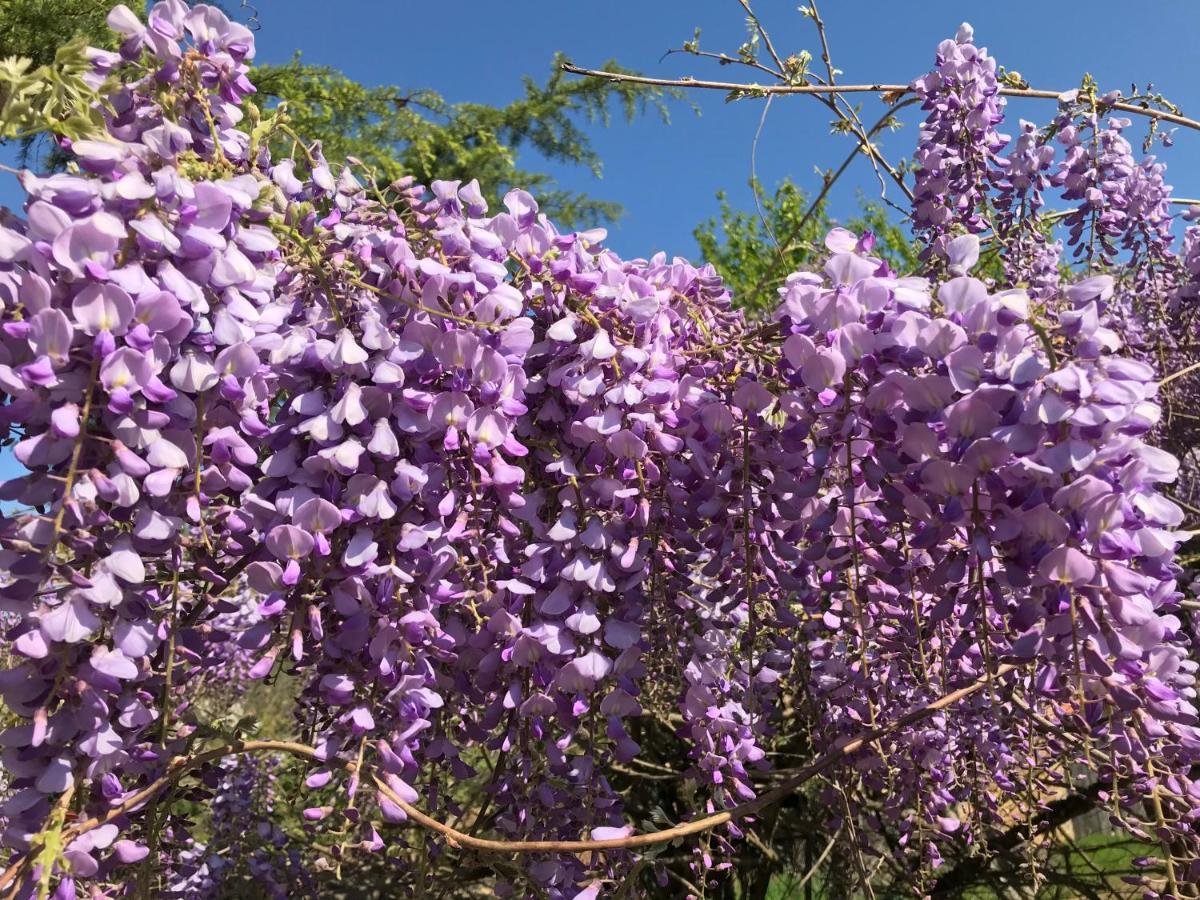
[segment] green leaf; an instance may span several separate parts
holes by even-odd
[[[306,65],[297,57],[286,65],[258,67],[251,76],[265,98],[277,105],[285,105],[286,118],[295,132],[320,140],[325,158],[335,162],[352,155],[373,170],[382,184],[410,174],[421,182],[476,178],[491,203],[516,186],[536,192],[542,209],[567,224],[615,219],[621,211],[618,205],[558,188],[550,175],[521,167],[528,150],[546,161],[585,167],[598,177],[602,165],[583,127],[587,123],[609,124],[614,107],[628,120],[655,109],[666,119],[668,94],[657,87],[569,76],[561,70],[562,55],[552,60],[551,73],[543,84],[528,78],[521,84],[522,95],[507,105],[449,104],[434,90],[362,85],[332,67]],[[272,151],[286,156],[297,151],[276,131]],[[627,71],[610,62],[604,71]]]
[[[701,224],[693,233],[704,259],[715,267],[724,279],[732,294],[734,304],[755,317],[766,316],[775,309],[779,301],[777,290],[789,274],[809,264],[823,249],[824,236],[834,224],[823,205],[810,211],[811,201],[790,179],[779,184],[773,194],[761,194],[762,215],[757,211],[734,210],[724,194],[718,194],[720,209],[718,217]],[[916,269],[916,255],[905,229],[891,220],[883,207],[860,200],[860,213],[843,224],[854,232],[872,231],[877,239],[874,253],[883,256],[898,272]],[[762,192],[758,184],[751,184],[752,190]]]

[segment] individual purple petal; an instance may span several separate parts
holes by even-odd
[[[86,639],[100,627],[100,620],[91,610],[86,600],[77,594],[72,594],[56,606],[42,610],[38,619],[42,631],[52,640],[67,643],[77,643]]]
[[[978,236],[974,234],[965,234],[950,240],[946,245],[946,255],[949,271],[955,275],[965,275],[978,263],[980,250],[980,242]]]
[[[308,557],[312,552],[314,545],[314,540],[311,535],[299,528],[291,525],[281,525],[271,529],[266,538],[266,546],[277,559],[284,560],[299,560]]]
[[[97,646],[93,651],[89,661],[91,666],[97,671],[115,678],[126,680],[137,678],[138,669],[135,663],[118,650],[112,650]]]
[[[55,261],[74,276],[81,277],[90,272],[102,276],[112,267],[119,244],[125,233],[124,226],[110,214],[99,214],[67,228],[53,241],[53,256]]]
[[[114,284],[90,284],[78,293],[71,302],[71,312],[85,334],[96,335],[103,331],[109,331],[116,335],[124,335],[126,328],[133,316],[133,301],[130,296]]]
[[[1038,571],[1044,579],[1062,584],[1078,586],[1089,583],[1094,577],[1096,572],[1095,564],[1076,548],[1067,546],[1061,546],[1051,551],[1039,562]]]
[[[116,841],[113,845],[113,854],[120,863],[127,865],[139,862],[149,854],[149,847],[130,840],[123,839]]]
[[[508,434],[508,424],[496,411],[485,409],[479,409],[474,412],[467,421],[466,429],[469,437],[476,444],[486,449],[491,450],[501,445],[505,440]]]
[[[294,514],[293,519],[297,526],[310,533],[330,533],[342,524],[341,514],[336,506],[321,498],[312,498],[301,505]]]
[[[596,651],[592,651],[569,662],[560,669],[555,680],[562,690],[579,693],[585,693],[593,691],[599,683],[612,670],[612,662]]]
[[[144,354],[127,347],[122,347],[110,354],[105,360],[100,369],[100,381],[106,390],[113,392],[119,389],[124,389],[132,393],[151,381],[152,371],[148,360]]]

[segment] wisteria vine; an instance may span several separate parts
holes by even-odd
[[[950,842],[976,842],[1039,809],[1083,771],[1105,785],[1114,818],[1162,849],[1161,869],[1141,877],[1148,892],[1175,897],[1200,880],[1200,753],[1193,658],[1179,582],[1184,511],[1164,493],[1181,469],[1157,388],[1195,337],[1161,339],[1198,296],[1195,225],[1176,254],[1161,162],[1134,159],[1113,96],[1066,95],[1051,130],[1023,122],[1015,141],[1003,135],[996,65],[964,25],[913,87],[928,114],[918,148],[913,223],[927,250],[924,276],[892,272],[865,235],[833,230],[821,266],[789,276],[771,323],[746,322],[712,269],[665,257],[621,260],[598,231],[560,232],[519,189],[491,211],[475,182],[378,183],[352,164],[332,163],[252,100],[253,35],[213,7],[164,0],[143,21],[120,5],[109,16],[121,50],[92,53],[94,88],[105,91],[105,134],[69,142],[70,171],[21,177],[26,207],[0,231],[0,424],[24,473],[1,484],[0,567],[7,659],[0,690],[14,720],[3,733],[3,896],[119,896],[154,885],[167,896],[215,896],[229,872],[245,870],[272,896],[312,890],[300,846],[273,821],[279,770],[301,758],[304,834],[339,859],[375,853],[415,880],[449,853],[492,850],[497,895],[589,899],[662,869],[642,848],[696,834],[694,867],[704,879],[764,807],[816,778],[830,816],[855,822],[862,851],[874,816],[902,822],[897,856],[916,864],[928,889]],[[697,804],[685,820],[635,834],[615,773],[638,763],[647,720],[670,722]],[[257,739],[230,713],[248,684],[294,684],[294,735]],[[767,749],[803,710],[814,764],[774,783]],[[209,790],[216,793],[212,835],[192,834],[186,806]],[[1052,189],[1070,204],[1061,247],[1043,207]],[[981,253],[1001,255],[1003,278],[983,273]]]

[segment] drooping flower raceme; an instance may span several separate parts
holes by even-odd
[[[953,236],[952,225],[975,234],[987,229],[985,193],[999,154],[1009,140],[996,129],[1003,120],[1004,99],[999,94],[995,59],[975,45],[973,29],[964,22],[955,37],[938,45],[935,69],[913,82],[913,89],[921,98],[928,115],[922,126],[916,157],[916,185],[914,191],[913,224],[926,245],[926,256],[944,254],[946,241]]]
[[[115,78],[107,135],[70,145],[76,171],[25,179],[24,218],[0,229],[0,417],[25,472],[1,486],[0,567],[12,668],[0,675],[0,691],[19,721],[0,736],[8,779],[3,840],[23,884],[43,877],[63,895],[130,889],[149,864],[166,890],[203,897],[243,864],[264,884],[307,889],[289,837],[271,828],[270,757],[248,765],[246,737],[199,700],[229,678],[295,684],[295,741],[261,748],[306,758],[304,829],[337,842],[337,854],[379,853],[402,838],[410,803],[437,819],[518,841],[609,839],[630,833],[617,774],[642,756],[641,735],[666,721],[680,745],[701,814],[755,797],[784,705],[821,709],[810,730],[815,757],[887,722],[893,729],[849,755],[835,778],[854,778],[907,829],[899,853],[938,859],[942,846],[1002,824],[995,788],[1026,791],[1034,805],[1067,780],[1062,758],[1091,759],[1133,822],[1153,795],[1171,818],[1152,826],[1188,847],[1197,804],[1194,670],[1175,604],[1180,510],[1159,492],[1178,464],[1144,439],[1159,417],[1152,366],[1124,356],[1100,309],[1115,289],[1107,274],[1045,289],[1070,300],[1056,314],[1031,306],[1029,294],[973,278],[985,217],[963,186],[980,183],[1002,146],[993,64],[964,31],[940,50],[938,76],[922,82],[932,116],[925,137],[951,149],[923,155],[921,226],[939,256],[938,281],[895,275],[853,234],[833,231],[822,271],[791,275],[772,326],[744,323],[714,271],[676,259],[623,260],[605,246],[602,231],[562,233],[521,190],[490,210],[475,182],[382,185],[308,147],[276,160],[268,150],[272,121],[247,105],[252,37],[214,9],[166,0],[143,23],[121,6],[109,20],[124,39],[119,54],[97,54],[97,73]],[[639,864],[635,851],[547,852],[496,866],[495,891],[571,899],[626,880]],[[192,776],[224,793],[205,842],[159,787]],[[989,684],[952,708],[902,725],[902,717],[986,676]],[[245,854],[229,834],[232,818],[263,815],[259,851]],[[417,851],[440,859],[456,846],[438,837]],[[870,817],[879,806],[838,806],[832,814]],[[254,787],[257,804],[232,806],[233,794]]]
[[[824,278],[802,273],[783,290],[784,370],[790,389],[779,401],[797,420],[783,431],[804,435],[812,468],[806,514],[814,524],[803,554],[812,690],[824,705],[830,743],[846,739],[889,709],[918,707],[966,677],[1017,666],[1001,687],[978,694],[954,714],[888,738],[860,771],[896,810],[919,809],[911,828],[958,832],[957,804],[970,803],[978,822],[1002,823],[1003,796],[982,788],[978,766],[1013,789],[1043,791],[1036,770],[1021,770],[1018,760],[1046,751],[1068,753],[1083,739],[1114,779],[1143,782],[1160,766],[1178,773],[1197,752],[1194,663],[1175,607],[1177,588],[1171,558],[1183,512],[1159,493],[1156,485],[1174,480],[1178,462],[1142,439],[1159,416],[1151,367],[1111,353],[1092,299],[1049,324],[1066,358],[1050,352],[1033,325],[1029,297],[1021,290],[993,292],[969,274],[944,281],[934,292],[921,280],[880,276],[879,262],[854,253],[852,240],[834,236]],[[1189,818],[1196,786],[1184,777],[1171,801]],[[1063,725],[1061,734],[1034,728],[1036,714]]]

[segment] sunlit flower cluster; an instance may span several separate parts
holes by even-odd
[[[267,149],[272,121],[246,104],[252,36],[212,7],[165,0],[143,22],[122,6],[109,19],[124,39],[119,53],[96,55],[98,74],[116,79],[106,139],[74,142],[72,172],[26,178],[24,217],[0,230],[0,423],[26,473],[1,485],[0,567],[11,669],[0,674],[0,692],[20,722],[0,735],[8,781],[3,846],[66,896],[121,896],[148,858],[180,896],[208,896],[238,866],[279,896],[306,878],[292,838],[272,825],[274,762],[217,751],[195,771],[219,795],[204,842],[174,812],[138,796],[220,732],[194,698],[203,686],[296,679],[296,730],[311,744],[302,819],[315,835],[328,825],[353,852],[381,852],[410,817],[395,796],[440,820],[464,818],[455,785],[482,783],[489,830],[512,841],[611,839],[633,831],[610,773],[639,759],[638,720],[651,711],[674,725],[701,808],[728,808],[756,796],[783,701],[821,709],[810,730],[814,757],[982,677],[988,689],[861,747],[846,766],[903,826],[905,853],[938,862],[945,842],[980,837],[1000,819],[1000,789],[1040,798],[1063,757],[1090,762],[1132,824],[1151,795],[1170,818],[1147,826],[1194,850],[1200,787],[1188,774],[1200,756],[1190,639],[1177,611],[1181,509],[1159,491],[1177,476],[1178,461],[1146,440],[1161,418],[1154,367],[1123,353],[1111,300],[1129,285],[1106,271],[1060,280],[1055,246],[1023,225],[1052,183],[1089,205],[1068,222],[1070,246],[1090,222],[1106,267],[1119,245],[1142,273],[1170,253],[1160,166],[1128,164],[1118,124],[1107,130],[1101,164],[1064,128],[1068,160],[1055,170],[1041,131],[1027,126],[1005,159],[994,65],[964,27],[917,86],[926,101],[914,221],[935,257],[935,278],[900,276],[872,254],[871,237],[832,231],[821,270],[789,276],[773,324],[745,323],[713,270],[678,259],[621,260],[598,231],[561,232],[520,189],[490,210],[475,182],[375,185],[368,173],[327,162],[316,145],[274,160]],[[530,854],[496,871],[497,894],[588,898],[638,864],[635,851]],[[978,278],[980,237],[996,210],[1014,240],[1030,242],[1017,287]],[[1097,164],[1127,183],[1121,204],[1094,196]],[[231,834],[252,818],[259,849],[246,855]],[[50,835],[63,851],[44,862]],[[989,184],[1007,198],[989,208]]]

